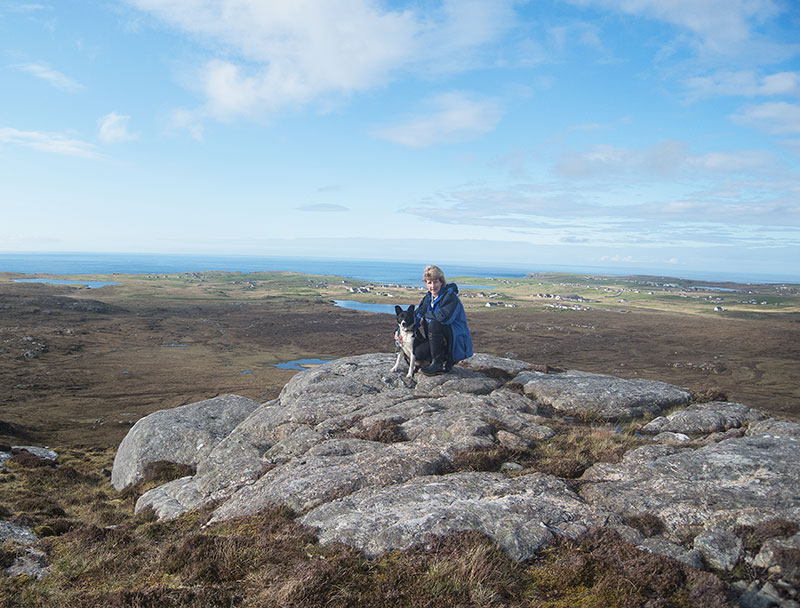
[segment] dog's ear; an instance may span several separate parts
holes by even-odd
[[[412,303],[407,310],[407,312],[412,313],[414,312],[415,308],[415,307]]]
[[[397,315],[401,314],[403,311],[401,307],[397,305],[395,305],[395,311]]]

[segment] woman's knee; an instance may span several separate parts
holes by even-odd
[[[445,330],[445,326],[441,322],[434,320],[430,320],[428,323],[428,330],[429,334],[443,334]]]
[[[430,359],[430,346],[427,340],[426,341],[415,344],[414,353],[415,358],[420,359]]]

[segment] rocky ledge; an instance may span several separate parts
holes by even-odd
[[[210,523],[253,514],[268,506],[287,505],[326,542],[344,542],[372,556],[422,543],[430,536],[471,529],[487,534],[517,560],[530,559],[557,535],[575,536],[595,527],[611,527],[643,550],[668,555],[696,567],[732,572],[742,564],[771,578],[767,585],[738,583],[743,605],[793,605],[800,576],[800,466],[800,424],[772,419],[745,405],[727,402],[692,403],[689,392],[661,382],[541,368],[523,362],[478,354],[440,377],[417,376],[412,384],[391,370],[393,355],[373,354],[336,360],[295,375],[275,400],[262,404],[231,395],[158,412],[139,420],[119,446],[111,481],[118,491],[139,481],[148,463],[163,460],[194,466],[197,473],[149,490],[137,501],[136,511],[151,507],[163,519],[209,504],[216,504]],[[637,420],[646,415],[651,421],[642,427],[641,446],[627,452],[620,463],[595,463],[578,479],[564,479],[513,463],[514,458],[575,426]],[[470,455],[494,450],[510,457],[499,472],[479,472],[460,465]],[[764,542],[752,543],[753,530],[780,529]]]

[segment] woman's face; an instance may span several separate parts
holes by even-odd
[[[442,284],[441,280],[437,278],[438,279],[427,279],[425,282],[427,288],[433,297],[438,296],[440,289],[441,291]]]

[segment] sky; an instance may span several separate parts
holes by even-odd
[[[692,270],[800,276],[800,3],[795,0],[269,0],[0,0],[0,252],[111,252],[274,255],[462,263],[598,267],[679,273]]]

